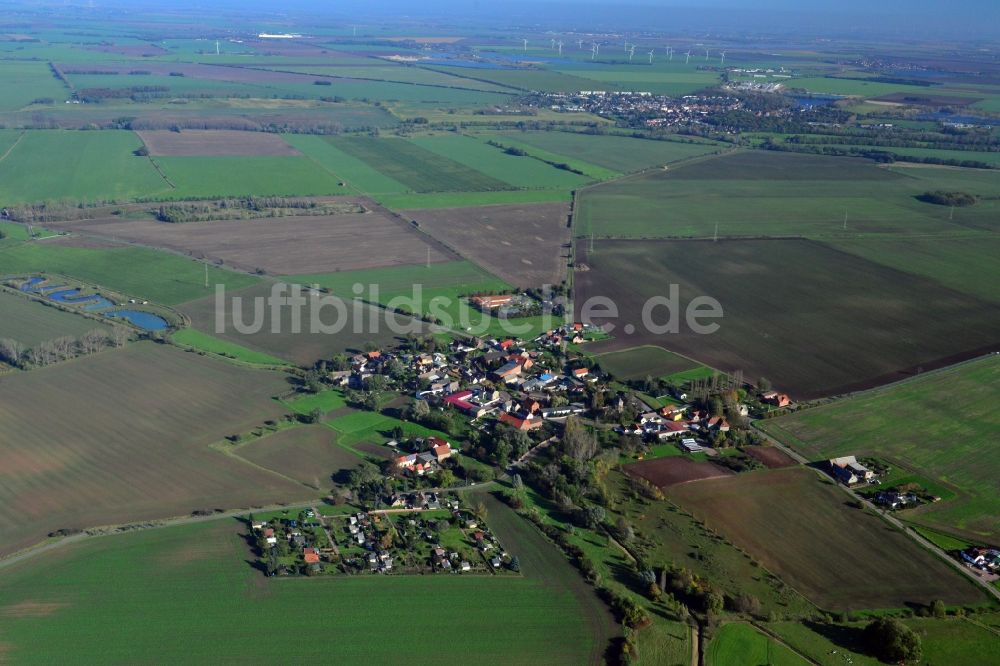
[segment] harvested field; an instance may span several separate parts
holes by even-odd
[[[568,250],[564,247],[570,240],[570,230],[567,224],[568,206],[560,203],[546,204],[500,205],[467,208],[450,208],[401,211],[405,217],[417,220],[421,229],[441,240],[456,251],[511,284],[521,287],[536,287],[546,284],[558,284],[566,278]]]
[[[245,271],[261,270],[276,275],[322,273],[425,263],[429,256],[432,263],[452,260],[453,255],[437,243],[428,243],[425,237],[408,228],[400,221],[378,211],[362,213],[177,223],[168,223],[151,220],[109,218],[55,223],[56,228],[179,251],[198,258],[216,260]]]
[[[577,312],[583,316],[583,305],[589,297],[608,296],[618,306],[618,319],[596,317],[596,324],[613,323],[615,339],[587,345],[590,353],[625,350],[643,344],[662,346],[726,372],[742,369],[749,378],[765,377],[796,399],[809,399],[873,386],[1000,348],[1000,307],[945,287],[926,278],[897,271],[814,242],[798,240],[719,241],[608,241],[598,241],[592,254],[586,242],[578,242],[580,261],[590,268],[575,275]],[[678,332],[660,334],[646,330],[641,314],[650,297],[667,297],[671,285],[678,285]],[[708,335],[697,335],[684,320],[684,311],[695,297],[714,297],[724,310],[722,319],[701,319],[702,324],[718,323],[718,331]],[[664,325],[670,314],[665,306],[652,311],[655,322]],[[629,322],[637,327],[630,335],[625,328]]]
[[[185,130],[178,132],[167,130],[146,130],[137,132],[150,154],[156,156],[297,156],[301,154],[278,135],[269,133],[226,130]]]
[[[300,332],[293,332],[291,308],[282,308],[279,327],[272,331],[269,310],[260,323],[259,331],[241,334],[233,324],[234,297],[242,298],[242,320],[249,327],[254,321],[255,298],[265,299],[271,294],[272,284],[263,283],[256,286],[237,291],[227,292],[224,307],[225,332],[216,333],[216,297],[212,296],[181,305],[178,309],[192,320],[194,328],[253,350],[288,360],[304,366],[312,366],[315,362],[348,351],[362,352],[369,341],[379,347],[396,343],[405,333],[395,333],[387,327],[387,320],[381,311],[358,301],[347,303],[333,299],[344,307],[342,313],[335,305],[324,305],[316,312],[321,322],[331,329],[338,329],[338,323],[344,323],[343,329],[329,332],[321,327],[310,333],[314,310],[308,303],[302,311]],[[427,330],[422,323],[399,315],[393,315],[393,319],[401,324],[411,324],[414,331],[419,333]],[[371,324],[377,322],[377,331]]]
[[[235,507],[307,498],[311,494],[303,487],[211,450],[208,444],[282,414],[284,409],[269,397],[287,387],[284,376],[276,373],[248,370],[149,342],[7,377],[0,384],[0,432],[4,433],[0,454],[0,554],[13,552],[44,539],[47,533],[64,528],[82,528],[183,515],[197,509]]]
[[[775,469],[789,467],[796,465],[795,460],[778,448],[771,446],[748,446],[743,449],[745,453],[759,461],[769,468]]]
[[[943,599],[947,605],[983,602],[983,594],[959,572],[926,551],[873,514],[848,506],[848,496],[810,470],[798,468],[737,475],[675,486],[667,490],[668,497],[763,563],[766,567],[820,607],[829,610],[898,608],[910,604],[928,605],[935,599]]]
[[[317,490],[328,488],[332,485],[331,476],[340,470],[353,468],[361,461],[358,457],[336,444],[334,431],[324,426],[316,425],[284,430],[249,443],[238,448],[234,453],[239,457],[298,481]]]
[[[645,479],[655,486],[662,488],[707,479],[730,476],[733,472],[709,462],[698,461],[682,456],[671,456],[624,465],[624,469],[628,474]]]

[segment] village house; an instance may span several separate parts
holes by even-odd
[[[762,400],[767,403],[780,407],[785,407],[791,404],[791,399],[787,394],[779,393],[775,391],[768,391],[762,395]]]
[[[500,416],[500,422],[519,430],[528,431],[540,428],[544,425],[543,419],[534,417],[534,415],[527,415],[524,419],[512,413],[505,413]]]

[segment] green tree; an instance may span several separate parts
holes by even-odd
[[[868,650],[880,659],[888,663],[915,662],[919,661],[922,655],[921,639],[914,631],[895,618],[887,617],[882,617],[874,620],[865,627],[863,635],[864,642]]]

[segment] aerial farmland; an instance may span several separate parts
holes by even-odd
[[[0,659],[5,663],[467,663],[709,666],[994,664],[1000,649],[1000,544],[996,401],[1000,390],[1000,70],[997,8],[961,0],[944,12],[888,4],[762,8],[740,0],[691,12],[663,0],[645,6],[553,3],[382,3],[354,7],[313,4],[93,2],[48,6],[12,0],[0,11]]]

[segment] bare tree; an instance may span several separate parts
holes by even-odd
[[[113,345],[117,348],[123,347],[131,338],[131,332],[126,328],[119,326],[112,326],[111,337]]]
[[[110,336],[104,329],[95,329],[86,333],[80,340],[81,347],[84,353],[89,354],[95,353],[104,349],[110,342]]]
[[[3,337],[0,341],[0,359],[12,365],[20,365],[25,352],[25,348],[23,344],[13,339]]]

